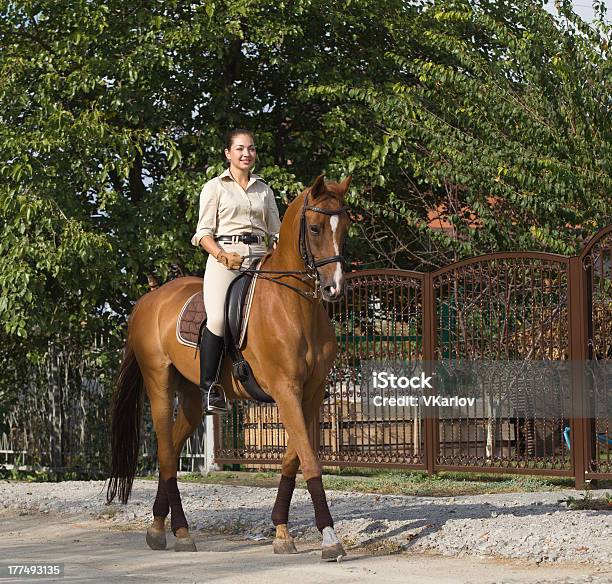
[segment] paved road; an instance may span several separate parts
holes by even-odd
[[[157,552],[147,549],[142,532],[111,529],[90,519],[66,518],[42,514],[22,515],[5,511],[0,513],[0,562],[64,562],[66,576],[55,580],[47,578],[43,581],[123,583],[192,583],[209,582],[251,584],[271,584],[281,578],[283,582],[317,583],[332,582],[336,584],[382,582],[386,584],[476,584],[536,584],[570,582],[612,583],[612,572],[598,572],[596,567],[569,565],[541,566],[467,558],[447,558],[439,556],[404,554],[385,556],[372,556],[351,551],[342,563],[325,563],[320,560],[320,551],[312,545],[299,544],[300,554],[289,556],[272,555],[270,542],[255,542],[216,536],[196,535],[197,553],[176,553],[171,549]],[[33,580],[0,578],[0,582],[33,582]],[[169,548],[174,540],[169,536]]]

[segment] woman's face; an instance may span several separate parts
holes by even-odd
[[[225,153],[226,157],[233,167],[243,170],[248,170],[254,165],[256,158],[256,149],[252,139],[248,134],[239,134],[234,137],[230,149],[225,148]]]

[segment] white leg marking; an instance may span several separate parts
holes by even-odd
[[[330,217],[330,224],[332,231],[332,238],[334,246],[335,255],[339,255],[339,248],[338,243],[336,239],[336,230],[338,225],[339,219],[338,215],[334,215]],[[336,268],[334,274],[334,281],[335,287],[334,292],[340,288],[342,278],[342,274],[341,263],[337,261]]]
[[[323,539],[322,544],[323,547],[331,546],[340,543],[336,533],[333,527],[325,527],[322,532]]]

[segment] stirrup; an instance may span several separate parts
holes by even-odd
[[[217,413],[222,413],[227,412],[227,399],[223,387],[218,383],[216,382],[211,385],[206,394],[205,407],[204,415],[211,415]],[[224,400],[223,406],[215,405],[210,403],[211,392],[215,388],[217,388]]]

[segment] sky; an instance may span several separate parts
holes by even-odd
[[[594,12],[590,0],[575,0],[572,2],[574,10],[583,20],[588,21],[592,20],[594,16]],[[606,15],[606,21],[611,22],[612,20],[612,0],[605,0],[604,4],[605,4],[607,10]],[[556,13],[553,1],[549,1],[546,6],[552,13]]]

